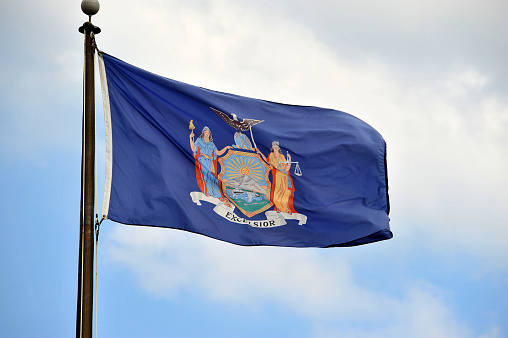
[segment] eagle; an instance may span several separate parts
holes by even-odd
[[[245,131],[249,130],[252,126],[262,122],[265,120],[245,119],[244,119],[240,122],[235,114],[231,114],[233,118],[232,119],[225,113],[211,107],[210,108],[226,122],[232,127],[240,131]]]

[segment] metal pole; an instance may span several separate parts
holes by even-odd
[[[100,32],[100,28],[94,26],[90,21],[85,23],[78,30],[84,34],[84,92],[82,148],[82,162],[80,222],[80,233],[78,275],[78,287],[76,337],[92,337],[93,327],[93,273],[94,251],[94,217],[95,177],[95,101],[94,64],[95,48],[92,37]]]

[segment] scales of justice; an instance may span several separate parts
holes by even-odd
[[[295,167],[294,174],[297,176],[302,176],[302,172],[300,168],[299,163],[298,161],[282,161],[278,163],[282,163],[289,164],[287,163],[296,164]],[[287,154],[286,158],[288,157],[289,153],[288,151]]]

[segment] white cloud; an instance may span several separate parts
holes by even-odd
[[[401,287],[400,296],[395,296],[383,291],[371,290],[359,285],[349,264],[337,255],[323,255],[317,250],[253,247],[239,247],[191,234],[165,229],[116,226],[107,240],[106,256],[109,262],[132,271],[145,290],[153,295],[171,298],[177,292],[187,290],[217,303],[239,305],[246,309],[254,310],[269,302],[291,309],[313,323],[316,336],[373,337],[473,337],[472,329],[458,319],[447,303],[447,297],[437,288],[424,282],[413,280]],[[485,336],[500,336],[499,329],[492,329]]]
[[[0,39],[5,47],[0,59],[0,107],[1,111],[0,134],[1,153],[12,158],[20,157],[40,161],[41,153],[64,150],[79,150],[81,142],[80,137],[81,130],[80,125],[82,110],[82,59],[83,37],[77,30],[84,19],[79,17],[79,4],[74,12],[72,2],[61,1],[31,2],[22,0],[3,4],[1,12],[2,23],[6,28],[0,34]]]

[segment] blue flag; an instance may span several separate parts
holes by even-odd
[[[326,247],[359,245],[391,238],[386,163],[386,145],[381,135],[369,125],[354,116],[337,110],[282,104],[213,91],[158,76],[103,53],[99,57],[106,127],[107,157],[103,217],[120,223],[180,229],[236,244],[299,247]]]

